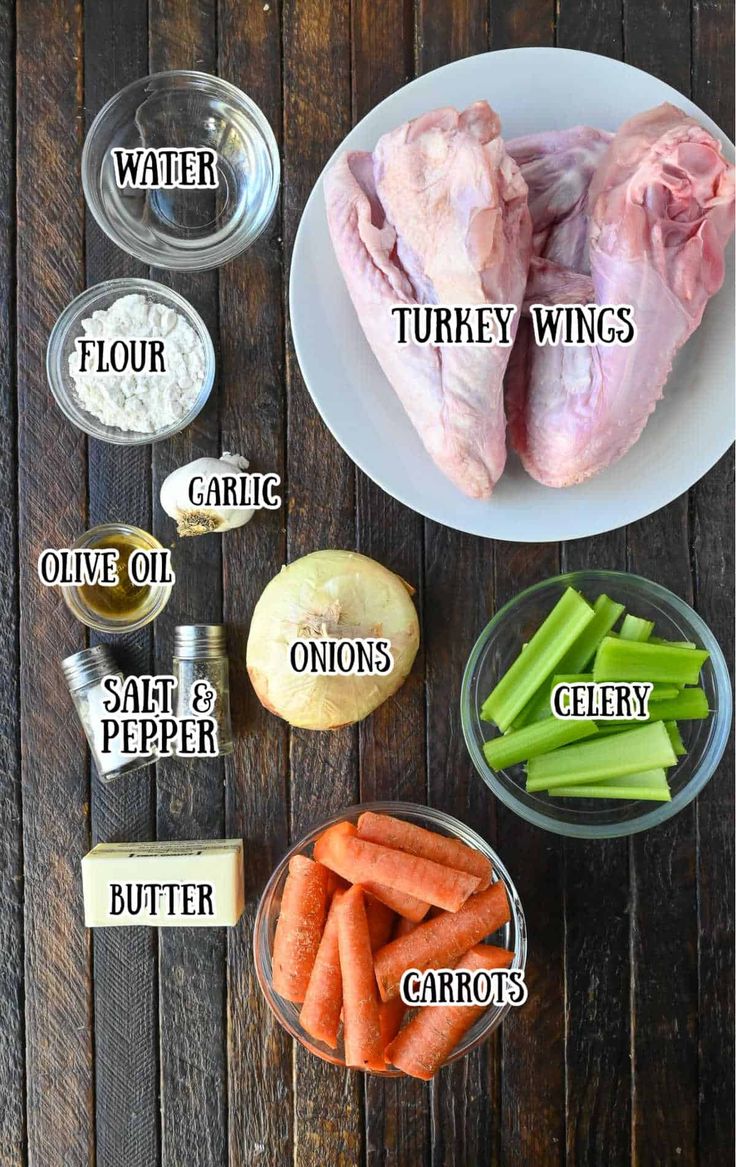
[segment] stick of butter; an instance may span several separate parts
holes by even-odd
[[[244,911],[243,843],[240,839],[177,842],[100,843],[81,859],[86,927],[146,925],[157,927],[185,927],[234,926]]]

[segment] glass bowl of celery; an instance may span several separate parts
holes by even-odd
[[[714,773],[727,745],[733,712],[729,671],[720,646],[706,624],[686,602],[658,583],[627,573],[590,570],[559,575],[528,588],[499,610],[478,638],[466,665],[461,694],[461,718],[466,744],[477,771],[499,799],[526,820],[553,833],[586,838],[624,836],[651,828],[673,816],[697,796]],[[605,682],[616,697],[626,682],[647,693],[647,703],[607,711],[607,716],[566,719],[552,715],[553,693],[558,685],[591,693]]]

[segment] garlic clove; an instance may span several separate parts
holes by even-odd
[[[226,453],[219,459],[204,457],[178,468],[168,475],[160,489],[160,502],[165,512],[177,522],[177,531],[180,536],[185,537],[225,531],[245,525],[253,517],[254,508],[245,508],[196,506],[191,503],[189,490],[192,479],[196,476],[208,479],[232,474],[234,469],[241,474],[249,465],[248,460],[237,454]]]

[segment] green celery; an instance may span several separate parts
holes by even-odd
[[[659,701],[650,701],[648,721],[658,721],[700,720],[707,718],[710,712],[707,697],[703,689],[699,688],[685,688],[674,699]]]
[[[694,642],[686,640],[678,641],[669,640],[654,636],[650,636],[649,641],[650,644],[668,647],[688,648],[693,649],[697,648],[697,644]]]
[[[594,662],[594,678],[596,682],[609,681],[637,681],[674,684],[697,684],[702,666],[709,657],[708,651],[656,645],[606,637],[601,643]]]
[[[620,630],[620,638],[637,642],[644,642],[648,641],[654,628],[654,622],[628,614],[625,617]]]
[[[661,701],[649,701],[647,722],[691,720],[699,720],[706,719],[710,713],[706,694],[701,688],[685,688],[673,699]],[[601,726],[623,727],[636,723],[623,719],[617,719],[598,723]]]
[[[649,801],[671,801],[671,796],[664,769],[653,769],[653,770],[593,784],[569,787],[561,787],[550,791],[550,795],[556,797],[577,797],[644,800]]]
[[[526,790],[530,792],[585,784],[676,764],[676,757],[667,731],[661,722],[654,722],[618,734],[613,741],[607,739],[586,741],[533,758],[528,762]]]
[[[669,700],[677,697],[681,691],[681,686],[659,684],[655,684],[652,688],[649,700],[654,701]]]
[[[548,677],[552,674],[559,662],[583,629],[594,618],[594,611],[581,595],[571,588],[567,588],[558,602],[529,642],[526,650],[521,653],[499,681],[482,706],[481,719],[495,722],[503,732],[510,728],[515,718]]]
[[[543,722],[537,723],[495,738],[485,743],[483,749],[486,760],[493,769],[498,770],[529,759],[540,754],[544,754],[575,741],[596,735],[598,731],[593,722],[573,721],[566,721],[550,718]]]
[[[680,732],[679,727],[675,721],[665,721],[665,727],[669,735],[676,756],[681,757],[685,755],[687,751]]]
[[[624,611],[624,606],[615,602],[605,595],[600,595],[593,604],[593,617],[586,625],[558,663],[556,673],[573,675],[582,673],[592,661],[602,639],[610,630]],[[551,715],[549,700],[552,688],[551,680],[541,686],[537,693],[514,721],[513,728],[518,729]]]

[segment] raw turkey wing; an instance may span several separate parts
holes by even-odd
[[[638,336],[631,346],[538,347],[522,342],[509,375],[509,404],[512,438],[527,470],[546,486],[565,486],[580,482],[619,460],[637,440],[662,393],[676,353],[700,324],[705,306],[723,282],[723,251],[733,228],[734,174],[717,141],[694,120],[667,103],[623,124],[602,156],[595,160],[594,131],[582,130],[537,136],[537,152],[529,149],[530,138],[508,144],[529,184],[536,256],[531,265],[527,301],[569,302],[587,298],[579,277],[590,275],[589,298],[600,304],[632,304]],[[566,177],[570,134],[588,142]]]
[[[398,346],[391,307],[397,304],[522,304],[531,249],[531,227],[524,181],[499,136],[499,121],[486,102],[477,102],[461,113],[451,108],[430,112],[381,137],[373,153],[355,152],[341,156],[326,175],[325,188],[328,222],[335,252],[361,324],[372,349],[433,460],[452,482],[470,497],[488,498],[503,469],[506,455],[503,380],[510,348],[493,346]]]

